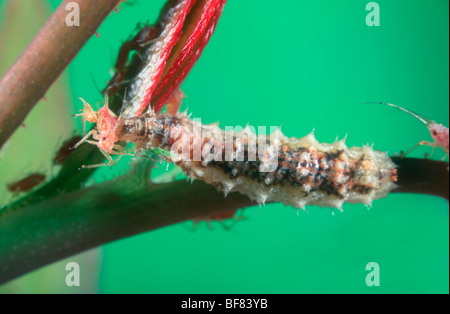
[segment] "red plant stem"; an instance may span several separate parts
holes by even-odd
[[[95,32],[102,22],[121,0],[64,0],[23,53],[0,81],[0,149],[12,134],[23,122],[25,118],[34,106],[45,94],[48,89],[87,41]],[[71,12],[66,10],[66,5],[69,1],[78,3],[80,10],[80,26],[66,26],[66,16]]]
[[[205,31],[196,43],[195,47],[191,55],[184,62],[182,66],[178,71],[173,77],[171,83],[164,86],[167,88],[162,94],[160,99],[155,102],[154,108],[155,112],[159,112],[162,108],[169,100],[172,95],[176,92],[193,67],[200,57],[210,38],[214,32],[215,28],[223,10],[226,1],[223,1],[221,5],[215,12],[210,21]]]
[[[428,194],[442,197],[449,200],[449,174],[448,170],[449,164],[448,162],[438,161],[426,159],[410,158],[392,157],[393,162],[398,166],[398,188],[393,191],[395,193],[409,193]]]
[[[198,39],[205,39],[204,32],[210,33],[208,39],[214,30],[216,24],[223,10],[226,0],[201,0],[196,3],[186,19],[186,24],[183,28],[183,35],[173,50],[172,54],[168,60],[162,78],[154,92],[151,99],[152,104],[157,113],[168,101],[172,97],[174,92],[181,86],[181,82],[176,86],[173,84],[175,76],[183,67],[186,61],[190,59],[192,55],[198,53],[199,45],[202,52],[208,41]],[[213,26],[210,25],[212,20],[214,21]],[[189,71],[192,68],[193,64],[189,67]]]
[[[154,90],[161,78],[168,59],[173,48],[182,35],[181,31],[183,27],[185,19],[190,10],[194,4],[194,0],[179,0],[174,5],[171,10],[167,12],[167,16],[162,21],[163,25],[163,29],[157,42],[150,46],[148,53],[149,53],[147,63],[143,70],[139,79],[144,79],[146,83],[143,87],[143,92],[139,87],[137,94],[138,108],[134,115],[138,116],[147,108]],[[151,51],[156,47],[157,51]],[[144,93],[143,97],[141,97],[141,93]]]

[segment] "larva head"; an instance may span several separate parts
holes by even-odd
[[[427,125],[428,128],[432,137],[437,145],[442,147],[446,152],[448,155],[449,153],[449,129],[441,124],[432,123],[432,124]]]

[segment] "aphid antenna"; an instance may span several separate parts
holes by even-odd
[[[89,74],[89,75],[95,88],[97,91],[97,92],[101,93],[101,90],[94,77],[92,73]]]
[[[416,118],[420,121],[426,125],[430,125],[430,124],[434,123],[434,121],[427,119],[422,116],[419,115],[412,112],[407,109],[397,105],[385,102],[363,102],[360,104],[380,104],[390,106],[396,108],[405,112],[411,115]]]
[[[122,100],[122,105],[119,115],[119,120],[118,120],[119,122],[122,117],[123,119],[123,114],[125,110],[126,106],[124,105],[128,103],[126,96],[127,92],[127,86],[126,88],[125,86],[124,93]],[[117,126],[118,122],[116,125]]]
[[[139,51],[135,51],[135,53],[143,63],[144,59],[145,61],[145,59]]]
[[[146,41],[138,41],[139,46],[143,48],[149,46],[155,42],[159,40],[159,37]]]

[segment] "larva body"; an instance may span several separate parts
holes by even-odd
[[[231,134],[218,128],[216,124],[208,125],[199,124],[184,114],[175,115],[147,113],[138,117],[121,119],[115,133],[119,140],[134,142],[139,149],[148,149],[156,147],[172,152],[171,157],[166,157],[180,166],[187,175],[214,185],[225,193],[237,191],[262,204],[273,201],[300,208],[310,205],[341,208],[343,203],[363,203],[369,205],[376,199],[386,196],[395,186],[397,178],[395,166],[386,153],[377,151],[368,146],[348,148],[343,140],[330,144],[320,144],[312,133],[300,139],[286,137],[278,130],[275,135],[276,140],[270,143],[246,129],[238,133]],[[255,159],[251,161],[252,143],[256,143],[257,149],[264,144],[263,154],[256,154]],[[261,168],[268,160],[275,160],[276,164],[272,171],[261,171]],[[233,155],[229,155],[224,143],[227,138],[232,138]],[[216,158],[205,158],[204,154],[196,156],[196,150],[213,154]],[[214,134],[222,139],[211,145],[213,138],[204,134]],[[238,153],[243,153],[244,159],[238,159]]]

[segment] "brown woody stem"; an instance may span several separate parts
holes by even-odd
[[[121,0],[64,0],[23,53],[0,81],[0,149],[16,129],[24,120],[27,115],[38,101],[43,97],[48,89],[87,41],[95,32],[102,22]],[[66,17],[71,11],[65,10],[68,2],[77,2],[80,9],[80,26],[66,26]]]
[[[399,193],[413,193],[428,194],[442,197],[449,200],[449,170],[448,172],[449,163],[445,162],[426,159],[409,158],[393,157],[392,160],[398,167],[398,176],[399,180],[397,183],[399,187],[392,192]]]

